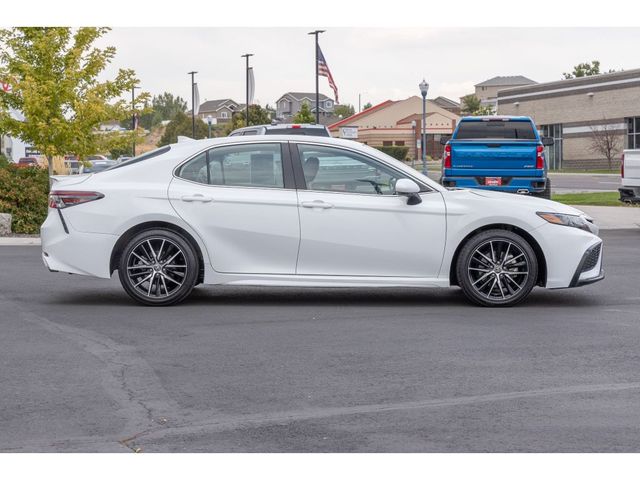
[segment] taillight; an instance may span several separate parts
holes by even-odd
[[[104,197],[103,193],[84,191],[51,191],[49,195],[49,207],[60,209],[100,199]]]
[[[291,128],[296,129],[302,128],[301,127],[301,125],[291,125]]]
[[[624,178],[624,152],[621,157],[621,178]]]
[[[538,145],[537,148],[536,165],[535,169],[544,169],[545,164],[544,159],[544,148],[542,145]]]
[[[444,168],[452,168],[452,156],[451,147],[450,143],[445,145],[444,154],[444,160],[443,162]]]

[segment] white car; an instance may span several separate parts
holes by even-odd
[[[108,278],[116,271],[127,294],[146,305],[168,305],[184,300],[197,284],[326,287],[447,287],[458,284],[470,300],[484,306],[511,306],[523,300],[536,285],[554,289],[579,286],[602,279],[602,241],[592,220],[579,210],[552,201],[497,192],[445,188],[402,163],[370,147],[352,141],[329,138],[289,136],[251,136],[192,141],[167,146],[95,174],[57,179],[50,196],[49,214],[41,230],[43,261],[50,270]]]

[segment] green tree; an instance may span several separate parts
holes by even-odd
[[[11,85],[11,92],[0,94],[0,130],[29,144],[48,158],[49,174],[53,174],[53,156],[73,153],[82,159],[91,154],[107,151],[115,145],[131,144],[135,132],[125,136],[121,133],[98,133],[97,128],[102,122],[130,117],[137,108],[148,100],[148,93],[138,94],[136,106],[121,99],[137,82],[134,71],[121,69],[112,80],[100,80],[104,70],[117,53],[114,47],[96,48],[93,43],[108,32],[108,28],[25,27],[0,30],[0,78]],[[11,110],[20,112],[25,120],[17,119]]]
[[[311,111],[307,102],[303,102],[299,111],[293,118],[293,122],[298,123],[315,123],[316,119],[314,114]]]
[[[568,79],[589,76],[600,74],[600,63],[598,60],[594,60],[590,63],[581,63],[573,67],[573,71],[571,73],[563,72],[563,79]],[[610,69],[610,73],[612,72]]]
[[[346,118],[351,116],[355,114],[355,110],[353,106],[349,104],[345,104],[341,105],[336,105],[334,109],[334,115],[341,116],[342,118]]]
[[[271,116],[269,110],[267,108],[263,108],[259,105],[255,104],[256,105],[250,105],[249,110],[249,121],[250,125],[262,125],[271,123]],[[225,125],[224,134],[227,135],[234,130],[246,126],[245,115],[244,110],[233,114],[231,121]]]
[[[462,106],[461,113],[464,115],[480,116],[481,115],[492,115],[494,112],[491,106],[483,106],[479,98],[474,94],[470,94],[462,97]]]
[[[364,104],[363,109],[364,110],[365,110],[372,107],[372,106],[371,102],[368,102]]]
[[[180,111],[175,114],[173,119],[168,123],[162,136],[157,146],[158,147],[171,144],[176,143],[178,135],[193,138],[192,125],[192,118],[185,113]],[[208,137],[208,126],[200,119],[196,117],[195,124],[195,139],[202,139]]]

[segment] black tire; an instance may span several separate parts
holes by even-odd
[[[126,244],[120,256],[118,271],[120,281],[124,289],[129,296],[140,303],[151,306],[164,306],[176,304],[184,300],[191,292],[197,282],[199,271],[199,263],[197,255],[191,243],[179,234],[168,229],[152,229],[138,233]]]
[[[527,297],[537,282],[538,266],[536,255],[529,243],[521,236],[511,231],[495,229],[481,232],[469,239],[460,252],[457,260],[456,271],[458,282],[467,298],[478,305],[490,307],[508,307],[518,304]]]

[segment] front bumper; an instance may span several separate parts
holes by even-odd
[[[79,232],[67,221],[63,223],[64,215],[60,215],[58,210],[50,209],[49,214],[41,228],[42,259],[46,267],[52,271],[94,276],[102,278],[110,278],[110,257],[118,237],[114,235]]]
[[[591,284],[599,281],[605,278],[604,270],[602,265],[603,261],[602,242],[600,242],[588,248],[584,253],[573,276],[569,287],[576,287]]]

